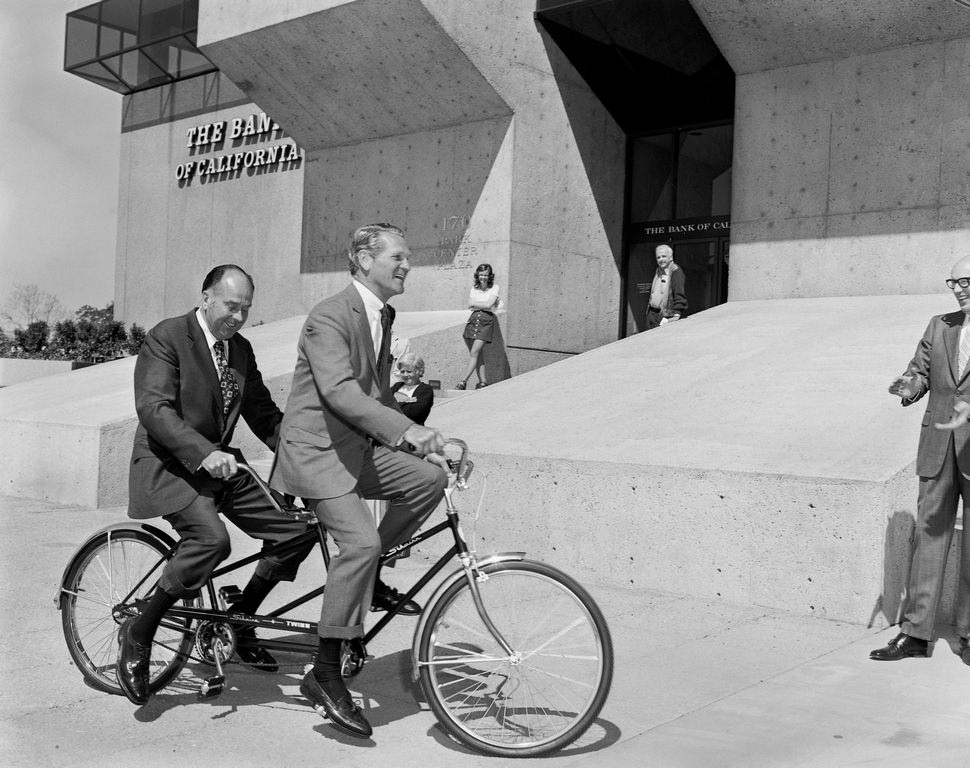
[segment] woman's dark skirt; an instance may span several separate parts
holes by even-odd
[[[493,335],[494,325],[496,321],[495,315],[491,312],[486,310],[476,310],[472,312],[463,332],[463,338],[471,340],[483,340],[487,343],[491,343]]]

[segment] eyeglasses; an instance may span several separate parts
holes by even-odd
[[[945,282],[948,288],[952,290],[957,284],[962,288],[966,289],[966,288],[970,287],[970,277],[963,277],[955,279],[947,279]]]

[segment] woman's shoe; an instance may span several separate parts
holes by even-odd
[[[483,381],[481,381],[476,384],[476,389],[480,389],[486,387],[487,383]]]
[[[462,382],[457,383],[455,387],[456,390],[465,390],[466,388],[466,384],[463,380]]]

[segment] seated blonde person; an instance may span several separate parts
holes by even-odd
[[[419,425],[424,425],[432,407],[434,399],[433,389],[421,381],[424,371],[424,362],[421,357],[411,352],[407,352],[397,360],[397,371],[400,381],[392,386],[392,392],[403,414]]]

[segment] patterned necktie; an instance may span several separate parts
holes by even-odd
[[[389,360],[390,340],[390,333],[393,320],[393,311],[386,303],[382,308],[380,313],[381,317],[381,341],[377,361],[379,374],[382,378]]]
[[[220,374],[219,378],[223,401],[223,415],[226,416],[230,410],[232,402],[239,393],[238,384],[228,365],[223,346],[223,342],[218,341],[213,345]]]

